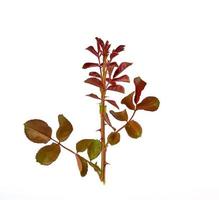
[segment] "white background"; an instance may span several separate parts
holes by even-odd
[[[36,1],[25,0],[0,0],[0,142],[0,200],[27,200],[50,199],[55,200],[84,199],[111,199],[190,200],[219,200],[219,102],[218,87],[219,47],[219,6],[218,1],[209,0],[159,1],[117,0],[105,1],[101,0],[57,1],[40,0]],[[143,95],[153,95],[159,97],[161,103],[159,111],[153,113],[147,112],[138,112],[135,119],[143,126],[143,136],[137,140],[130,139],[123,131],[120,145],[108,149],[107,185],[103,186],[99,181],[95,173],[90,169],[88,174],[85,178],[81,178],[78,171],[74,156],[63,150],[59,158],[53,165],[46,167],[42,166],[35,162],[35,154],[42,145],[35,144],[28,141],[23,132],[23,123],[29,119],[38,118],[47,121],[54,131],[58,128],[57,115],[63,113],[74,124],[74,132],[65,145],[74,149],[75,143],[82,138],[98,138],[97,128],[99,124],[98,107],[97,101],[84,96],[88,93],[98,92],[97,88],[83,83],[87,76],[89,70],[82,70],[82,63],[96,59],[84,49],[91,44],[95,45],[95,36],[110,40],[114,48],[121,44],[126,44],[126,51],[122,53],[118,61],[127,61],[135,63],[126,72],[130,74],[131,79],[139,75],[148,83]],[[127,94],[133,90],[133,83],[126,86]],[[120,99],[125,95],[112,93],[113,98]]]

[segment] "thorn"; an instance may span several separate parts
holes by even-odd
[[[106,165],[110,165],[110,163],[106,162],[105,165],[106,167]]]

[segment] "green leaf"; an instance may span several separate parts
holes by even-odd
[[[37,152],[36,157],[36,161],[43,165],[49,165],[55,161],[58,157],[60,153],[61,150],[59,145],[55,143],[50,144],[52,145],[48,145],[43,147]]]
[[[82,139],[84,140],[79,140],[81,141],[77,142],[76,147],[77,152],[84,152],[87,148],[88,150],[89,145],[93,142],[91,141],[95,141],[92,139]]]
[[[135,138],[139,138],[142,134],[142,129],[139,123],[133,120],[132,120],[128,122],[125,127],[126,131],[130,137]]]
[[[111,110],[110,112],[113,116],[114,118],[120,121],[127,121],[128,119],[128,115],[126,109],[124,110],[119,112],[115,112]]]
[[[135,106],[133,102],[133,97],[135,92],[130,93],[128,96],[127,96],[122,99],[121,104],[125,104],[129,109],[134,110],[135,108]]]
[[[24,131],[26,135],[29,140],[35,143],[45,143],[45,144],[50,140],[52,132],[52,130],[48,125],[47,123],[41,120],[37,119],[32,119],[34,120],[30,120],[24,123]]]
[[[76,157],[77,163],[80,173],[80,174],[82,177],[86,176],[88,169],[88,164],[86,160],[82,157],[77,154],[75,155]]]
[[[93,140],[89,146],[88,149],[88,155],[90,159],[91,160],[95,159],[100,154],[101,150],[101,142],[98,140]]]
[[[120,139],[120,134],[117,132],[113,132],[109,134],[107,139],[109,144],[114,145],[118,143],[119,143]]]
[[[144,98],[141,103],[140,102],[137,106],[137,110],[141,110],[152,111],[156,111],[159,107],[160,103],[158,98],[156,97],[150,96],[145,98]]]
[[[68,119],[63,116],[65,115],[59,115],[58,118],[59,123],[59,127],[56,134],[57,139],[61,142],[65,141],[70,135],[73,130],[73,126],[72,125]]]

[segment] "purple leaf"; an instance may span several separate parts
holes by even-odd
[[[113,100],[106,100],[107,102],[114,106],[118,109],[119,109],[119,107],[115,101]]]
[[[102,88],[102,83],[99,79],[95,78],[89,78],[85,80],[85,83],[88,83],[98,87]]]
[[[110,90],[118,92],[123,93],[125,92],[124,87],[120,85],[112,85],[108,87],[107,90]]]
[[[82,68],[85,69],[93,67],[98,67],[99,66],[98,63],[92,63],[88,62],[90,63],[85,63]]]
[[[125,75],[124,75],[120,77],[118,77],[113,79],[113,81],[124,82],[130,82],[129,76]]]
[[[88,46],[90,47],[85,48],[96,56],[98,57],[98,53],[94,48],[93,46]]]
[[[131,65],[132,65],[132,63],[126,62],[122,62],[116,70],[113,76],[114,79],[116,77],[128,67]]]
[[[91,93],[92,94],[85,95],[96,99],[101,99],[95,94]]]
[[[89,75],[95,77],[101,78],[100,74],[96,72],[90,72]]]

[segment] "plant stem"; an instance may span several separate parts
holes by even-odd
[[[106,151],[105,134],[105,117],[106,107],[105,103],[106,85],[106,71],[107,73],[106,64],[106,58],[104,55],[103,60],[102,75],[101,73],[103,87],[101,89],[101,98],[100,111],[101,129],[101,144],[102,148],[101,155],[101,174],[100,179],[104,184],[105,182],[105,175],[106,157]]]
[[[77,153],[76,153],[67,147],[66,147],[59,142],[52,138],[50,138],[50,139],[61,146],[61,147],[74,154],[77,155]]]

